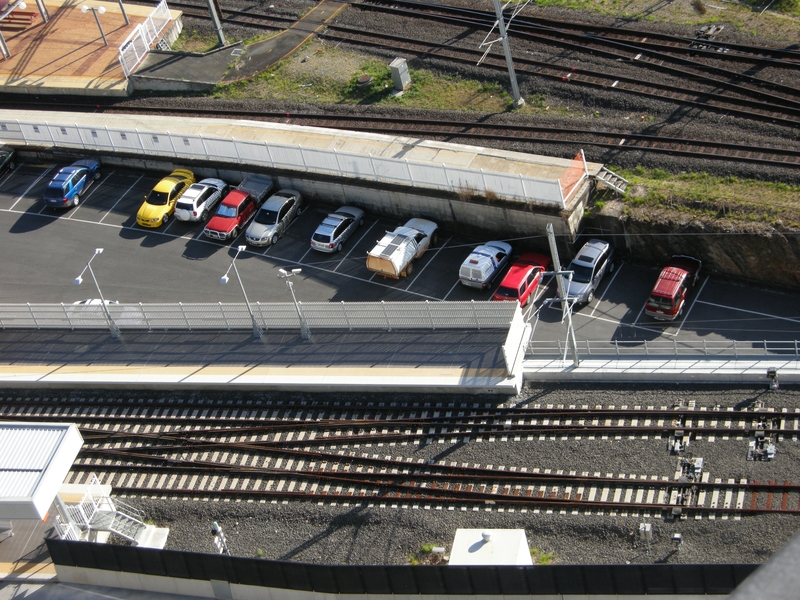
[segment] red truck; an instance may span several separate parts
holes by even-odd
[[[247,175],[238,186],[229,192],[219,205],[215,214],[208,223],[203,232],[207,238],[225,241],[231,239],[235,239],[247,225],[274,186],[271,177],[260,175]]]
[[[675,255],[662,270],[646,304],[645,309],[646,314],[658,320],[674,320],[682,313],[688,293],[697,281],[702,265],[701,261],[690,256]]]

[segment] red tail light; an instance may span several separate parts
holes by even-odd
[[[329,248],[334,248],[334,244],[332,243],[330,243],[329,246]]]
[[[62,200],[63,203],[68,203],[69,201],[69,199],[65,197]]]

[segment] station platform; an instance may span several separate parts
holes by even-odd
[[[83,14],[81,7],[83,3],[75,0],[46,0],[45,5],[51,18],[45,24],[40,17],[33,25],[22,31],[3,33],[11,57],[0,62],[0,85],[4,92],[27,94],[43,94],[128,96],[131,88],[118,59],[120,46],[139,23],[143,23],[153,11],[152,7],[136,5],[124,5],[130,24],[126,25],[119,3],[92,0],[91,6],[105,7],[105,13],[98,16],[109,45],[105,45],[91,11]],[[172,10],[171,17],[178,18],[181,14]],[[30,10],[36,10],[32,1]]]
[[[43,540],[53,529],[53,512],[44,521],[32,520],[11,520],[13,536],[7,536],[0,532],[0,598],[2,598],[2,582],[39,582],[52,581],[56,579],[56,571]]]
[[[497,329],[474,331],[314,331],[310,340],[302,340],[299,331],[268,331],[259,339],[244,331],[144,332],[124,331],[119,340],[112,339],[108,331],[8,330],[0,332],[0,386],[36,388],[210,389],[223,390],[370,391],[492,393],[516,394],[522,383],[521,372],[510,376],[506,370],[502,348],[508,331]]]

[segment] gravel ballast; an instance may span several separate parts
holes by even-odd
[[[795,515],[762,515],[731,519],[690,518],[668,522],[660,515],[567,514],[520,509],[443,507],[375,501],[360,506],[310,502],[221,502],[128,498],[159,525],[171,527],[167,549],[213,552],[210,526],[216,520],[224,529],[233,555],[328,564],[406,564],[418,558],[425,543],[450,548],[457,528],[525,528],[529,546],[554,555],[556,564],[634,563],[762,563],[796,533],[799,523]],[[478,441],[399,445],[385,444],[337,449],[349,454],[430,460],[472,465],[533,468],[632,476],[674,476],[678,458],[669,454],[666,439],[625,439],[554,439],[527,441]],[[512,405],[647,406],[661,407],[694,401],[697,406],[747,408],[757,401],[776,409],[800,407],[800,390],[789,388],[767,393],[764,388],[732,388],[672,386],[667,389],[645,386],[613,385],[570,385],[541,387],[532,385],[510,401]],[[722,440],[718,435],[715,442],[693,441],[688,452],[703,459],[710,478],[800,482],[800,445],[790,438],[779,443],[777,459],[772,462],[746,462],[747,439]],[[638,527],[643,520],[653,523],[654,539],[649,553],[638,539]],[[672,553],[671,533],[682,533],[684,542],[679,551]],[[500,400],[495,397],[464,398],[457,401],[497,404]],[[449,403],[455,399],[443,395],[435,400]]]

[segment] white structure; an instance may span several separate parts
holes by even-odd
[[[169,530],[145,524],[141,511],[111,498],[111,486],[101,486],[95,476],[88,485],[67,485],[63,483],[84,442],[76,425],[63,423],[39,424],[0,422],[0,534],[7,536],[13,535],[12,520],[45,520],[52,506],[56,506],[55,528],[62,539],[104,541],[112,532],[136,545],[159,548],[164,548]]]
[[[50,424],[36,424],[1,422],[0,427],[0,521],[16,519],[43,519],[47,514],[82,445],[83,441],[76,425],[56,423]]]
[[[461,566],[470,565],[532,565],[533,563],[524,530],[498,529],[458,529],[455,536],[451,553],[449,564]]]

